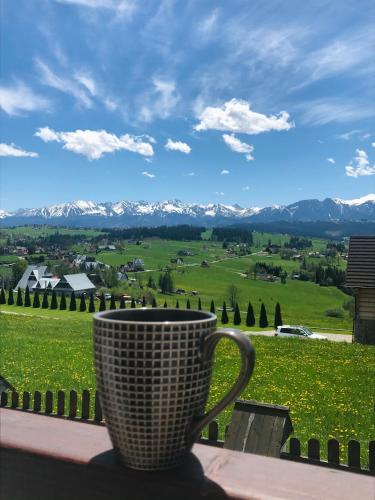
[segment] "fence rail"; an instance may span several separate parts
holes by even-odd
[[[48,391],[42,394],[39,390],[32,393],[24,391],[21,396],[17,391],[6,391],[1,393],[0,400],[0,407],[41,414],[53,417],[77,420],[95,425],[105,425],[97,390],[93,397],[88,390],[83,390],[80,395],[74,390],[67,392],[60,390],[55,393]],[[375,440],[368,442],[368,468],[361,465],[361,447],[359,442],[351,439],[347,444],[347,463],[344,463],[340,452],[340,442],[335,439],[329,439],[324,450],[319,440],[312,438],[307,441],[307,456],[303,456],[301,452],[301,441],[294,437],[289,440],[281,453],[280,458],[324,466],[343,469],[353,472],[375,475]],[[219,433],[219,424],[213,420],[207,427],[199,440],[200,443],[223,448],[224,442]],[[322,460],[322,454],[327,456],[327,460]],[[224,433],[224,437],[229,427],[227,426]]]

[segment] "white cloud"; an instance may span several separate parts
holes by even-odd
[[[372,142],[371,146],[372,144],[372,148],[373,146],[375,149],[375,142]]]
[[[172,141],[169,137],[164,147],[168,151],[179,151],[185,154],[189,154],[191,151],[191,147],[187,144],[183,142],[179,141]]]
[[[324,125],[330,123],[344,123],[351,122],[370,117],[375,116],[375,111],[373,107],[355,102],[350,102],[337,98],[322,98],[301,103],[295,106],[298,109],[302,110],[302,122],[307,124],[318,125]]]
[[[233,99],[223,104],[221,107],[206,107],[199,117],[200,123],[195,126],[195,130],[201,131],[213,129],[218,130],[242,133],[253,135],[273,130],[279,131],[284,130],[288,130],[294,126],[293,122],[289,122],[289,114],[285,111],[281,111],[279,115],[272,115],[268,116],[252,111],[248,102],[243,100]]]
[[[221,175],[227,175],[231,172],[228,170],[227,170],[223,169],[220,174]]]
[[[232,134],[231,135],[227,134],[223,134],[222,136],[224,141],[232,151],[234,151],[238,153],[244,153],[247,161],[255,160],[251,153],[253,152],[254,148],[252,145],[246,143],[241,141]]]
[[[204,18],[202,22],[198,24],[198,31],[200,36],[206,39],[210,38],[215,32],[219,15],[219,11],[216,7],[208,16]]]
[[[364,150],[356,149],[356,155],[354,159],[350,164],[345,167],[346,175],[351,177],[355,177],[375,175],[375,165],[370,165],[367,154]]]
[[[119,136],[109,133],[104,130],[78,130],[70,132],[58,132],[48,127],[43,127],[38,129],[35,135],[40,138],[45,142],[56,141],[64,144],[63,148],[72,152],[86,156],[89,160],[100,159],[104,154],[120,150],[124,150],[131,151],[146,157],[152,157],[154,153],[152,145],[148,142],[143,141],[142,136],[137,136],[126,134]]]
[[[195,173],[194,172],[190,172],[190,173],[185,174],[185,176],[189,176],[190,177],[195,176]]]
[[[29,152],[18,147],[13,144],[14,143],[10,144],[1,143],[0,146],[0,156],[11,157],[39,157],[38,153],[33,152]]]
[[[180,96],[176,90],[176,83],[172,80],[157,78],[153,78],[152,82],[153,88],[141,96],[141,100],[142,104],[139,113],[140,120],[144,122],[150,122],[156,118],[164,119],[169,117],[180,99]]]
[[[75,5],[81,7],[85,7],[93,9],[106,9],[114,11],[119,14],[131,15],[135,8],[135,2],[132,0],[56,0],[58,3],[65,4]]]
[[[155,174],[149,173],[148,171],[144,171],[143,173],[142,171],[142,175],[147,177],[150,178],[155,178]]]
[[[215,192],[216,195],[220,196],[224,196],[226,194],[223,192]]]
[[[60,76],[53,72],[44,62],[37,58],[36,63],[40,71],[41,81],[45,85],[51,87],[64,93],[72,95],[81,106],[89,109],[93,107],[93,102],[91,97],[91,93],[88,89],[87,86],[78,81],[68,78]]]
[[[250,190],[250,186],[246,185],[248,186],[245,186],[241,189],[244,191],[249,191]]]
[[[334,158],[327,158],[327,161],[332,164],[335,164],[336,163]]]
[[[22,83],[19,83],[14,86],[4,87],[0,87],[0,106],[8,115],[19,116],[23,114],[23,112],[36,111],[42,110],[47,112],[51,106],[50,101],[45,98],[34,93],[35,92]]]

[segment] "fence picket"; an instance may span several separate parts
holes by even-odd
[[[295,438],[291,438],[289,442],[289,454],[296,457],[300,457],[301,453],[301,447],[299,439]]]
[[[2,407],[6,407],[8,402],[8,393],[4,391],[2,393],[1,391],[0,406]]]
[[[77,393],[75,390],[71,390],[70,392],[69,401],[69,418],[75,418],[77,414]]]
[[[19,405],[19,395],[17,391],[12,391],[11,396],[11,408],[17,408]]]
[[[65,414],[65,392],[61,390],[59,390],[57,394],[57,415],[62,416]]]
[[[29,410],[30,408],[30,393],[26,391],[23,392],[22,403],[22,409],[25,410]]]
[[[358,441],[354,440],[350,440],[348,443],[348,465],[349,467],[353,467],[360,468],[360,444]]]
[[[313,438],[308,440],[308,458],[311,459],[316,460],[320,460],[320,443],[317,439]]]
[[[95,401],[94,420],[97,422],[101,422],[103,417],[102,416],[102,411],[99,398],[99,394],[97,390],[95,393]]]
[[[339,442],[335,439],[330,439],[327,444],[328,446],[328,462],[336,465],[340,464],[340,451]]]
[[[218,431],[219,429],[218,424],[216,421],[212,421],[211,423],[210,421],[208,432],[208,439],[214,441],[218,441]]]
[[[225,426],[224,437],[224,442],[225,440],[226,439],[229,428],[229,424]]]
[[[370,441],[369,444],[369,470],[371,471],[375,471],[375,441]]]
[[[46,391],[45,398],[45,413],[47,414],[51,414],[53,411],[53,393],[50,391]]]
[[[34,400],[33,407],[33,411],[38,412],[42,411],[41,410],[41,392],[39,391],[35,391],[34,394]]]
[[[84,420],[88,420],[90,417],[90,394],[88,390],[83,390],[82,395],[82,401],[81,418]]]

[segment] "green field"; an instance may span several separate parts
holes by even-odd
[[[289,339],[257,337],[251,337],[256,350],[257,358],[254,376],[242,397],[259,401],[290,406],[295,435],[304,442],[313,436],[323,441],[333,437],[344,443],[351,439],[357,439],[365,446],[375,435],[373,413],[374,403],[375,347],[352,344],[313,341],[299,342]],[[92,353],[91,315],[87,313],[56,311],[9,306],[1,306],[1,310],[16,313],[12,314],[0,314],[0,372],[19,391],[49,390],[53,391],[74,389],[80,392],[84,389],[95,390]],[[223,341],[218,348],[209,405],[215,404],[229,388],[239,369],[238,353],[235,346],[228,341]],[[231,409],[219,416],[220,430],[229,422]],[[363,459],[366,464],[366,454],[363,448]],[[15,314],[28,314],[30,316],[20,316]]]

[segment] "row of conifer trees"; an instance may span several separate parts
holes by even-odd
[[[0,304],[14,305],[28,307],[56,310],[56,309],[74,311],[78,310],[81,312],[87,311],[92,313],[96,312],[95,299],[93,293],[88,297],[88,306],[86,302],[86,297],[83,293],[77,298],[74,292],[70,294],[68,306],[66,295],[62,292],[59,303],[56,292],[52,290],[51,300],[48,298],[50,294],[45,290],[41,297],[37,290],[33,295],[32,302],[28,286],[23,297],[22,289],[18,288],[15,300],[13,290],[9,288],[7,300],[3,287],[0,291]],[[249,301],[245,321],[246,326],[255,326],[256,321],[252,304]],[[259,320],[259,327],[264,328],[269,326],[266,308],[263,302],[261,306]],[[281,308],[278,302],[275,307],[274,318],[274,327],[282,325],[282,321]],[[242,321],[241,313],[237,302],[234,309],[233,322],[234,325],[240,325]],[[221,323],[225,324],[229,323],[228,311],[225,300],[221,310]],[[107,306],[104,294],[102,293],[99,299],[99,311],[105,311]],[[117,308],[114,294],[112,294],[110,299],[109,308],[111,310]],[[119,304],[119,309],[126,309],[126,304],[124,298],[122,297]],[[210,312],[217,313],[213,299],[210,305]],[[133,297],[130,306],[132,308],[136,308],[136,303]],[[189,299],[187,299],[186,308],[191,310],[191,304]],[[201,298],[198,298],[198,309],[202,310]],[[158,307],[155,297],[152,302],[152,307]],[[142,307],[146,307],[147,304],[144,296],[142,302]],[[174,308],[180,308],[179,300],[177,300]],[[166,300],[163,307],[168,307]]]

